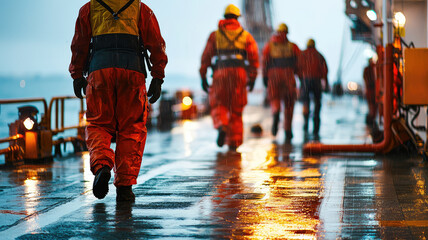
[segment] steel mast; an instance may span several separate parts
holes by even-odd
[[[245,29],[251,33],[255,39],[259,47],[260,52],[266,42],[270,37],[273,31],[272,6],[272,0],[242,0],[243,7],[242,7],[244,14],[243,13],[244,23]]]

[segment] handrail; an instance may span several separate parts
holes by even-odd
[[[65,114],[65,100],[75,99],[79,99],[80,101],[80,112],[84,112],[84,103],[83,99],[80,99],[74,96],[59,96],[61,97],[56,97],[52,98],[49,104],[48,110],[47,113],[47,117],[49,125],[49,129],[51,130],[53,134],[56,134],[68,130],[72,129],[76,129],[82,126],[76,125],[78,126],[70,126],[66,127],[64,126]],[[56,128],[52,129],[52,112],[54,105],[55,107],[55,127]],[[61,125],[58,124],[61,119]],[[61,108],[60,106],[61,103]]]
[[[15,141],[21,139],[25,137],[21,134],[18,134],[7,138],[0,139],[0,143],[3,143]]]
[[[48,109],[46,100],[43,98],[27,98],[25,99],[0,99],[0,105],[5,104],[14,104],[21,103],[38,102],[42,102],[43,104],[45,116],[47,115],[47,113]],[[43,121],[43,118],[41,122],[43,126],[46,125],[48,125],[49,121]],[[46,127],[48,126],[45,126]]]

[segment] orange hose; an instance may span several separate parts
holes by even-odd
[[[393,48],[392,44],[387,44],[385,54],[384,74],[385,78],[384,83],[384,87],[385,91],[383,108],[384,130],[384,138],[382,142],[374,144],[346,145],[328,145],[320,143],[309,143],[304,145],[303,150],[304,153],[314,154],[331,153],[349,152],[382,153],[387,149],[391,142],[392,136],[391,128],[392,116],[392,110],[393,98],[392,94],[393,90]]]

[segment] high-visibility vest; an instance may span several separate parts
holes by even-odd
[[[296,57],[294,53],[293,48],[294,44],[290,42],[285,43],[275,42],[271,41],[269,44],[270,50],[270,60],[268,66],[268,68],[289,68],[287,67],[293,68],[296,64]]]
[[[137,71],[143,73],[147,76],[147,73],[143,61],[142,51],[139,33],[138,23],[140,14],[140,0],[135,0],[131,2],[130,0],[91,0],[91,10],[90,15],[92,34],[92,57],[89,66],[89,73],[98,70],[106,68],[122,68]],[[117,14],[116,14],[121,8],[126,8]],[[100,2],[106,4],[104,6]]]
[[[140,9],[140,1],[138,0],[133,1],[133,3],[122,12],[118,15],[118,19],[114,19],[113,15],[103,6],[96,0],[91,0],[91,12],[90,16],[91,22],[92,35],[95,36],[106,34],[128,34],[136,36],[139,36],[138,25]],[[116,12],[120,10],[129,0],[103,0],[112,10]]]
[[[249,33],[241,28],[234,30],[226,30],[220,29],[216,31],[216,35],[217,59],[215,67],[219,68],[230,67],[246,67],[247,54],[246,50],[247,38]]]

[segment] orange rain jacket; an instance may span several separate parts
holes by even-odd
[[[328,68],[326,62],[324,58],[316,49],[317,48],[310,47],[302,52],[298,62],[299,76],[302,79],[323,79],[327,80]]]
[[[295,78],[297,62],[301,52],[297,45],[289,41],[286,33],[282,32],[273,35],[270,40],[265,46],[263,50],[263,77],[268,79],[267,87],[268,95],[273,113],[278,113],[281,109],[281,102],[283,102],[285,106],[284,117],[284,129],[287,131],[291,131],[291,126],[294,108],[294,104],[296,99],[296,83]]]
[[[140,3],[140,15],[138,21],[138,26],[139,34],[144,45],[150,52],[150,61],[153,66],[151,73],[151,77],[162,79],[165,77],[164,70],[168,61],[165,51],[165,43],[161,35],[158,22],[152,10],[148,6],[143,3]],[[80,9],[78,18],[76,22],[75,33],[71,45],[72,57],[69,70],[73,79],[83,77],[83,73],[85,69],[89,55],[89,51],[92,34],[91,21],[90,16],[91,6],[90,1]]]
[[[284,95],[294,95],[296,91],[295,90],[296,85],[295,78],[297,62],[301,52],[297,45],[289,41],[286,33],[280,32],[282,33],[277,33],[271,37],[270,41],[266,44],[263,50],[263,77],[268,79],[268,91],[270,100],[282,100]]]
[[[144,73],[140,56],[139,38],[151,54],[150,60],[153,65],[151,75],[155,78],[164,79],[164,69],[167,63],[167,57],[165,53],[165,43],[161,35],[157,20],[151,9],[139,1],[135,1],[130,7],[119,15],[120,20],[113,20],[113,16],[96,1],[92,0],[81,8],[76,23],[75,34],[71,44],[72,56],[69,70],[73,79],[83,77],[85,70],[86,72],[91,40],[93,41],[93,55],[89,65],[88,85],[86,89],[87,117],[89,124],[86,129],[86,141],[90,154],[90,161],[91,171],[95,174],[101,167],[106,166],[114,169],[115,173],[114,185],[119,186],[135,185],[140,168],[147,135],[146,123],[148,111],[148,107]],[[116,10],[123,1],[105,0],[108,5]],[[116,149],[114,152],[110,147],[112,138],[116,138]]]
[[[225,61],[224,63],[220,63],[218,67],[213,67],[213,79],[212,84],[209,90],[209,98],[211,109],[211,114],[215,128],[222,126],[227,126],[227,132],[226,143],[230,146],[238,146],[242,144],[243,138],[243,131],[242,114],[244,106],[247,104],[247,88],[246,90],[247,81],[254,82],[257,76],[257,69],[259,65],[258,49],[257,44],[252,36],[247,32],[242,32],[242,28],[239,22],[234,19],[219,20],[218,30],[211,33],[202,56],[201,61],[200,74],[202,78],[206,78],[207,71],[208,67],[212,67],[212,63],[213,59],[222,57],[223,51],[232,50],[233,53],[233,48],[238,52],[244,51],[246,56],[245,60],[249,62],[247,67],[237,65],[233,63],[229,64]],[[224,42],[224,36],[219,36],[221,29],[230,40],[238,39],[233,46],[228,48]],[[240,58],[238,53],[235,58]]]

